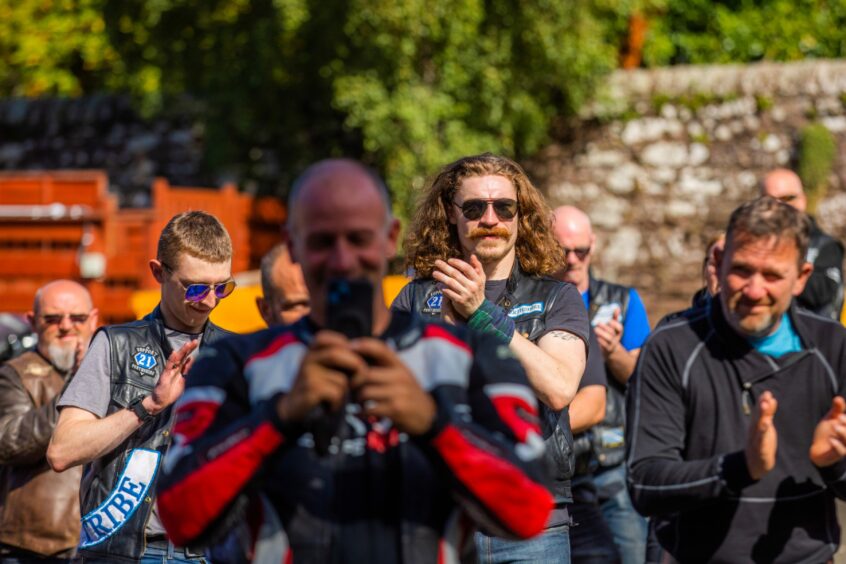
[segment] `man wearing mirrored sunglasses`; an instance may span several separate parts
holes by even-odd
[[[548,277],[562,263],[561,251],[551,232],[551,211],[517,162],[489,153],[461,159],[443,168],[429,188],[409,230],[405,244],[407,263],[417,278],[404,288],[391,307],[399,311],[415,311],[423,316],[460,324],[491,334],[507,345],[525,367],[529,381],[541,405],[540,415],[549,466],[554,468],[552,491],[556,505],[543,534],[528,541],[516,542],[478,533],[477,546],[481,562],[529,561],[538,562],[569,562],[569,518],[566,505],[571,502],[572,438],[567,407],[576,394],[585,366],[589,330],[586,313],[575,287]]]
[[[565,254],[565,265],[556,276],[575,285],[581,294],[600,346],[605,365],[608,385],[604,420],[591,428],[591,451],[579,454],[578,469],[594,468],[592,475],[578,474],[574,480],[574,500],[573,512],[582,525],[572,532],[573,562],[585,562],[603,548],[602,543],[595,543],[595,532],[609,529],[624,564],[636,564],[644,561],[646,549],[647,523],[634,509],[626,489],[624,454],[625,390],[641,348],[649,333],[647,314],[640,297],[634,288],[592,277],[590,266],[596,239],[589,218],[583,211],[571,206],[562,206],[554,209],[554,230],[556,238]],[[598,516],[593,509],[598,501],[602,515]]]
[[[86,350],[97,323],[97,314],[88,291],[78,283],[70,280],[56,280],[45,285],[36,292],[32,310],[26,315],[38,339],[36,349],[10,360],[0,368],[0,563],[37,562],[68,563],[75,552],[79,536],[79,488],[81,469],[61,474],[52,471],[45,457],[49,440],[57,419],[56,403],[62,389]]]
[[[105,327],[96,334],[85,358],[58,404],[61,413],[47,455],[52,468],[60,472],[78,465],[85,464],[81,490],[82,527],[79,548],[85,562],[108,562],[167,558],[169,562],[195,562],[203,559],[186,548],[175,548],[168,540],[155,508],[154,490],[162,458],[171,443],[172,404],[181,396],[196,347],[208,345],[229,333],[210,322],[208,317],[217,304],[235,289],[231,273],[232,244],[228,232],[216,217],[201,211],[192,211],[173,216],[160,235],[156,258],[149,263],[153,276],[161,286],[161,301],[154,311],[137,322]]]
[[[811,222],[811,237],[806,258],[813,266],[813,271],[802,293],[797,299],[797,304],[816,313],[839,321],[844,298],[842,266],[844,257],[844,249],[842,243],[822,230],[813,217],[809,215]],[[807,199],[800,177],[793,171],[786,169],[775,169],[766,175],[761,184],[761,195],[767,195],[784,202],[803,213],[807,213]]]

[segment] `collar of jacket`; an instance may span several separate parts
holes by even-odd
[[[713,298],[708,306],[710,323],[716,334],[725,348],[738,356],[742,356],[755,348],[748,342],[748,337],[735,330],[728,322],[724,314],[721,300],[719,295]],[[791,322],[801,341],[804,349],[810,348],[808,337],[808,329],[803,319],[796,314],[795,300],[792,300],[787,312]]]

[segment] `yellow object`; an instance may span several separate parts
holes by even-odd
[[[211,315],[211,320],[216,324],[231,331],[238,333],[247,333],[257,331],[266,327],[259,313],[256,303],[256,298],[262,295],[261,287],[257,285],[237,286],[232,294],[220,302]],[[139,319],[151,311],[158,304],[161,291],[157,288],[149,290],[142,290],[134,292],[131,298],[131,306],[134,313]],[[386,305],[390,305],[404,286],[408,283],[409,279],[400,275],[388,275],[383,280],[383,295]]]

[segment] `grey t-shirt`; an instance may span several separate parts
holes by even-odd
[[[95,336],[78,369],[57,404],[58,408],[69,406],[87,410],[101,419],[109,413],[111,380],[109,376],[111,368],[110,344],[105,332],[100,331]],[[190,340],[201,338],[201,334],[192,334],[166,329],[166,337],[173,350],[177,351]],[[157,513],[157,507],[153,503],[153,509],[145,530],[147,536],[165,535],[165,531]]]

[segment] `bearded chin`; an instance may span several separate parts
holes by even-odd
[[[48,353],[52,362],[56,368],[63,372],[68,372],[74,367],[76,352],[76,347],[74,346],[67,347],[57,343],[53,343],[48,346]]]

